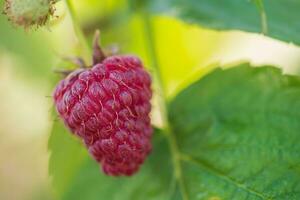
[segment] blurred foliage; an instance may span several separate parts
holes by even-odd
[[[55,189],[57,195],[62,196],[69,188],[69,186],[73,180],[73,178],[78,172],[80,168],[82,163],[87,159],[87,151],[82,147],[81,143],[68,133],[69,131],[65,128],[63,124],[58,122],[53,123],[53,128],[52,133],[49,139],[49,143],[48,145],[50,149],[56,149],[57,153],[52,152],[51,157],[51,161],[49,164],[49,173],[53,178],[52,182]]]
[[[24,30],[16,29],[15,31],[11,31],[11,25],[2,15],[0,18],[0,33],[1,37],[0,38],[1,42],[0,44],[0,48],[12,53],[15,54],[17,60],[19,60],[18,71],[32,77],[36,76],[45,77],[49,76],[49,71],[45,70],[51,68],[52,53],[48,47],[49,45],[48,41],[42,36],[37,33],[28,34],[24,33]]]
[[[220,92],[214,99],[228,99],[234,102],[241,98],[240,94],[231,96],[230,90],[222,91],[225,87],[218,87],[213,84],[222,83],[223,73],[230,80],[233,72],[217,71],[210,75],[211,87],[189,89],[195,93],[192,98],[180,93],[185,88],[213,69],[216,65],[206,66],[217,52],[222,51],[239,54],[233,46],[239,41],[235,34],[230,42],[231,50],[224,50],[224,39],[229,38],[219,32],[202,28],[199,24],[205,27],[224,30],[239,29],[252,32],[261,32],[261,25],[259,11],[250,1],[228,1],[223,5],[221,1],[171,0],[164,1],[110,0],[95,0],[79,1],[73,0],[77,16],[90,45],[95,29],[101,29],[101,43],[105,47],[116,43],[120,48],[120,53],[131,53],[140,56],[146,66],[151,72],[153,62],[149,54],[148,39],[145,32],[145,13],[149,16],[153,34],[153,43],[169,102],[180,92],[179,100],[175,97],[175,102],[185,102],[178,106],[171,107],[174,124],[187,123],[190,128],[186,130],[184,126],[177,127],[180,140],[180,148],[190,142],[181,138],[184,134],[195,134],[189,138],[201,143],[191,146],[200,148],[194,153],[201,152],[198,157],[214,155],[205,161],[215,169],[225,170],[226,164],[239,164],[237,160],[221,160],[224,168],[216,162],[223,153],[218,149],[209,151],[198,138],[206,134],[205,124],[218,128],[221,121],[214,125],[197,120],[204,119],[208,109],[217,116],[222,115],[226,121],[226,114],[220,112],[225,109],[223,104],[204,102],[202,107],[194,105],[204,99],[211,98],[209,91]],[[17,167],[9,178],[0,167],[0,199],[48,199],[54,199],[48,184],[45,172],[36,170],[48,156],[44,142],[55,118],[48,112],[52,107],[50,96],[54,84],[62,77],[53,73],[53,69],[75,68],[75,66],[63,60],[62,57],[77,55],[81,56],[82,50],[73,29],[70,17],[63,0],[56,5],[55,16],[47,27],[25,31],[10,24],[5,15],[0,15],[0,93],[2,101],[0,109],[3,119],[0,125],[0,140],[11,143],[9,149],[0,144],[0,157],[7,163]],[[56,122],[53,127],[49,143],[51,158],[49,169],[57,196],[66,199],[75,199],[79,197],[86,199],[114,199],[145,199],[143,194],[147,194],[149,199],[181,199],[180,185],[172,176],[171,158],[166,139],[159,133],[155,134],[155,146],[154,151],[138,175],[128,179],[124,178],[116,179],[104,176],[95,162],[90,159],[79,141],[71,136],[61,123]],[[290,0],[285,2],[265,0],[264,5],[267,16],[270,36],[299,44],[298,33],[299,27],[299,2]],[[198,199],[213,195],[226,195],[222,189],[224,182],[233,181],[225,177],[226,181],[217,180],[209,172],[185,163],[188,176],[183,178],[188,181],[188,186],[197,184],[203,180],[203,185],[186,191],[192,196],[199,192]],[[264,88],[273,91],[276,83],[269,85],[266,76],[253,77],[260,83],[250,91],[258,92]],[[227,134],[238,133],[245,127],[250,129],[250,124],[237,123],[238,131],[232,123],[227,132],[220,129],[212,134]],[[278,166],[276,161],[271,167],[276,167],[272,172],[284,173],[287,165]],[[2,187],[8,179],[17,184],[13,185],[15,196],[5,196],[12,194],[10,185]],[[277,139],[281,141],[278,131],[274,130],[274,140],[265,142],[267,148]],[[241,84],[240,92],[246,92],[241,79],[247,75],[242,73],[235,85]],[[231,135],[227,141],[247,141],[238,135]],[[284,132],[285,118],[278,118],[278,128]],[[18,140],[25,140],[20,134],[35,138],[26,143],[16,142]],[[294,133],[297,127],[293,125],[294,129],[289,131],[286,137],[298,137]],[[273,176],[263,171],[257,179],[262,179]],[[254,93],[249,93],[249,105],[260,100],[250,96]],[[241,159],[248,156],[248,148],[240,152]],[[242,187],[227,186],[239,191],[247,186],[236,184]],[[272,56],[280,57],[282,51],[273,56],[272,45],[268,50]],[[197,110],[197,116],[192,113],[187,113],[186,109]],[[153,114],[152,120],[155,125],[159,115]],[[274,108],[286,108],[281,104],[275,102]],[[208,138],[207,145],[215,144],[213,138]],[[250,169],[240,176],[243,177],[250,176]],[[160,96],[154,84],[155,99]],[[23,176],[27,185],[18,184]],[[281,76],[276,72],[273,78],[277,81]],[[189,120],[176,118],[180,113]],[[286,146],[290,145],[291,140],[282,140]],[[27,150],[22,154],[14,146]],[[7,140],[10,136],[17,137],[16,141]],[[31,144],[44,144],[38,149]],[[274,160],[279,160],[279,154],[274,154]],[[209,191],[209,193],[200,193],[199,189]],[[257,113],[250,113],[249,120]],[[271,154],[266,149],[266,158]],[[17,162],[12,158],[24,159]],[[191,107],[184,107],[188,101]],[[238,108],[233,106],[233,110],[239,112]],[[278,185],[278,192],[284,186]],[[271,130],[275,129],[271,121]],[[260,73],[253,69],[253,74]],[[253,134],[260,134],[253,129]],[[112,187],[119,188],[112,192]],[[227,154],[235,155],[236,151]],[[253,143],[254,149],[259,147]],[[285,180],[278,178],[278,182]],[[158,113],[155,108],[153,113]],[[4,0],[0,0],[2,6]],[[262,81],[265,85],[262,89]],[[202,152],[208,152],[205,156]],[[25,162],[27,167],[23,167]],[[299,177],[295,176],[291,180]],[[7,155],[8,150],[11,154]]]

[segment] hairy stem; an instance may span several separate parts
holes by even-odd
[[[80,24],[78,20],[72,3],[71,0],[66,0],[66,3],[68,10],[69,11],[73,26],[75,33],[80,44],[83,49],[83,56],[86,62],[91,58],[91,53],[90,48],[88,44],[87,40],[80,26]]]

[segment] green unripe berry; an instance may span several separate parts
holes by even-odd
[[[4,12],[13,23],[26,28],[28,27],[35,26],[41,26],[46,24],[50,17],[54,13],[54,9],[53,5],[58,0],[5,0],[5,8]]]

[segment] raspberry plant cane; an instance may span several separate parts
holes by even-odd
[[[71,132],[82,139],[91,155],[97,162],[101,164],[103,171],[108,175],[117,176],[124,175],[129,176],[135,173],[151,151],[152,147],[151,143],[152,129],[149,114],[151,110],[150,100],[152,95],[150,75],[145,71],[141,62],[136,56],[119,56],[115,55],[106,57],[98,44],[99,32],[96,31],[93,52],[93,66],[78,69],[68,74],[67,77],[59,82],[54,92],[54,100],[57,112]]]

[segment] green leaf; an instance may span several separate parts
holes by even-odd
[[[163,1],[157,0],[143,4],[151,11],[161,13],[178,17],[188,22],[195,23],[205,27],[220,30],[241,30],[243,31],[260,33],[267,31],[266,35],[274,38],[288,42],[292,42],[300,46],[300,39],[299,35],[300,29],[300,0],[259,0],[259,10],[253,1],[247,0],[167,0]],[[134,2],[135,0],[130,0]]]
[[[153,144],[153,152],[142,167],[139,173],[129,178],[116,178],[105,176],[100,170],[98,164],[85,153],[84,147],[75,140],[58,124],[53,131],[50,142],[51,157],[50,162],[50,170],[54,180],[54,186],[61,185],[59,199],[67,200],[78,199],[146,200],[151,199],[171,200],[190,199],[210,200],[227,199],[300,199],[300,144],[300,125],[299,121],[300,111],[300,78],[281,74],[280,70],[267,66],[259,68],[253,68],[246,64],[242,64],[237,67],[225,70],[217,69],[187,88],[174,99],[169,106],[170,127],[164,131],[155,130]]]
[[[53,185],[56,193],[59,197],[67,191],[69,187],[71,183],[72,185],[73,178],[78,172],[82,164],[87,158],[87,153],[79,141],[68,132],[63,125],[63,124],[58,121],[54,122],[54,123],[51,135],[49,139],[48,147],[50,151],[49,172],[53,179]]]
[[[189,199],[300,199],[300,144],[300,125],[299,121],[300,113],[300,77],[282,76],[280,70],[272,67],[252,68],[247,64],[243,64],[237,67],[226,70],[219,69],[208,75],[185,90],[170,105],[170,118],[172,129],[175,133],[181,157],[182,178]]]

